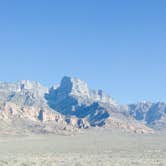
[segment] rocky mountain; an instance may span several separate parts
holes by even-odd
[[[70,117],[77,117],[79,120],[78,125],[79,123],[79,127],[84,127],[86,128],[90,126],[102,126],[105,124],[105,120],[110,116],[107,110],[104,105],[104,104],[109,105],[109,109],[111,109],[115,107],[115,103],[110,97],[106,95],[101,91],[95,91],[89,90],[87,84],[84,82],[78,79],[68,77],[64,77],[61,82],[60,86],[56,89],[52,88],[50,89],[48,94],[45,95],[45,97],[49,106],[53,109],[64,115],[70,119]],[[83,121],[87,121],[84,124]]]
[[[45,133],[49,132],[54,133],[58,133],[79,131],[81,129],[86,129],[94,127],[110,128],[114,128],[141,133],[151,133],[155,130],[161,130],[166,128],[166,104],[162,103],[153,103],[147,102],[122,106],[118,104],[108,95],[101,90],[97,90],[97,91],[89,89],[87,83],[76,78],[64,77],[59,85],[53,85],[50,89],[41,85],[42,84],[32,81],[20,81],[16,83],[0,83],[0,131],[6,133],[27,131],[39,133]]]
[[[147,126],[157,130],[165,130],[166,128],[166,103],[160,102],[155,103],[149,102],[142,102],[135,104],[131,104],[127,106],[127,109],[124,109],[127,114],[128,112],[128,116],[132,116],[135,119],[140,122],[142,122],[147,125]]]

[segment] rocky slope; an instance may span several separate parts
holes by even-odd
[[[49,89],[36,82],[26,81],[22,81],[15,83],[0,83],[0,128],[1,132],[10,132],[14,131],[18,132],[17,128],[22,132],[23,130],[41,133],[50,132],[54,133],[61,132],[72,132],[93,127],[113,128],[122,129],[126,131],[132,131],[140,133],[152,133],[154,128],[156,130],[166,129],[166,104],[162,103],[141,103],[122,106],[118,105],[111,97],[107,95],[101,90],[96,91],[89,89],[87,83],[76,78],[64,77],[59,85],[54,86]]]
[[[157,130],[166,130],[166,103],[160,102],[155,103],[147,102],[142,102],[135,104],[131,104],[127,106],[127,109],[124,109],[126,114],[128,114],[128,116],[132,116],[135,119],[140,122],[142,122],[147,125],[147,126]]]

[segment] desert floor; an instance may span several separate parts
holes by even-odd
[[[158,134],[142,135],[127,133],[123,132],[106,130],[91,130],[71,136],[53,135],[38,135],[18,136],[0,135],[0,166],[10,165],[11,166],[139,166],[166,166],[166,135],[162,134]]]

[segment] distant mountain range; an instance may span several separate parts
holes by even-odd
[[[24,80],[16,83],[10,83],[0,82],[0,133],[9,133],[18,132],[22,133],[28,131],[38,133],[57,133],[78,131],[79,129],[98,128],[109,128],[120,129],[126,131],[132,131],[138,133],[152,133],[156,131],[162,131],[166,130],[166,104],[161,102],[156,103],[146,102],[141,102],[136,104],[124,105],[120,105],[109,96],[101,90],[97,90],[97,91],[89,89],[87,83],[76,78],[64,77],[60,84],[52,86],[50,89],[41,85],[41,84],[37,82]]]

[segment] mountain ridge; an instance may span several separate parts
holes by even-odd
[[[68,131],[72,132],[81,129],[85,129],[93,127],[112,128],[123,129],[121,130],[143,133],[152,133],[153,131],[166,130],[166,104],[161,102],[155,103],[141,102],[137,104],[121,105],[116,102],[108,95],[101,90],[90,90],[87,83],[77,78],[65,76],[62,79],[60,84],[53,85],[50,89],[35,81],[24,80],[13,83],[0,82],[0,115],[1,123],[7,122],[15,128],[23,126],[25,129],[37,132],[55,132]]]

